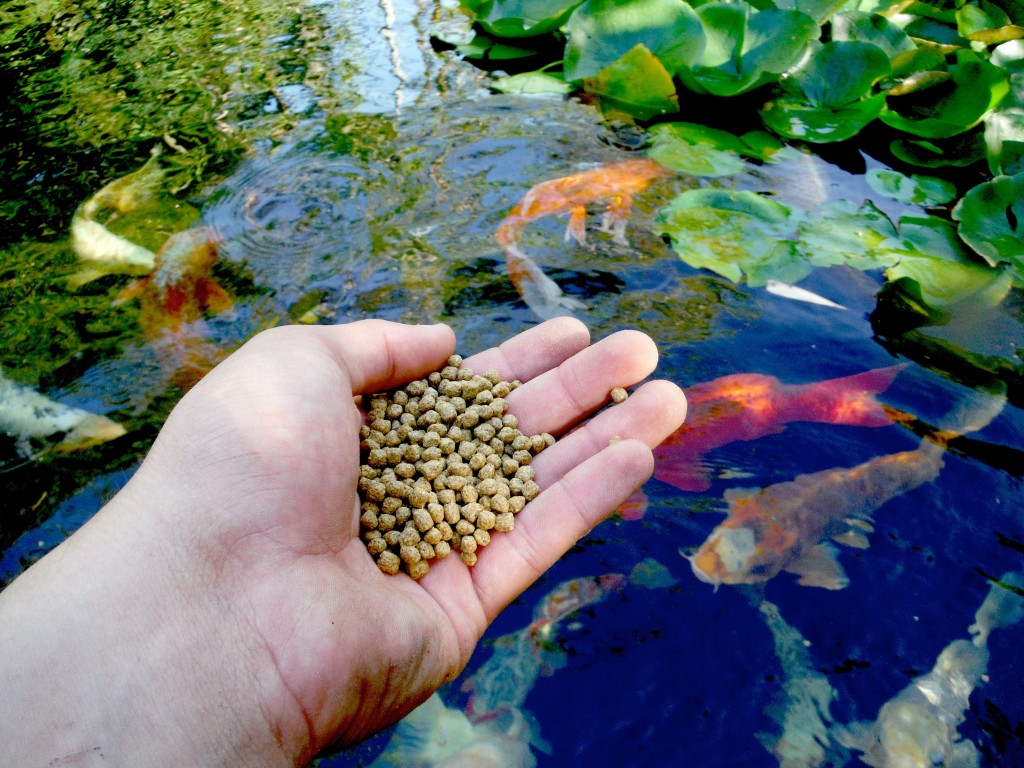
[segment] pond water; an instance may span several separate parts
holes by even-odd
[[[799,421],[753,440],[730,442],[704,456],[711,480],[706,490],[684,491],[655,478],[646,485],[646,514],[615,516],[591,533],[496,620],[461,678],[440,692],[446,706],[463,710],[486,685],[507,678],[505,695],[526,713],[536,765],[617,765],[772,766],[786,711],[794,733],[809,734],[824,715],[807,704],[813,684],[832,690],[830,715],[836,724],[870,719],[968,630],[995,577],[1024,570],[1024,416],[1021,383],[1022,305],[1017,294],[968,323],[895,333],[883,324],[875,306],[883,275],[837,267],[818,270],[800,284],[843,308],[796,301],[686,266],[654,230],[655,213],[679,191],[712,182],[677,175],[656,182],[635,199],[624,246],[594,230],[588,249],[563,242],[564,222],[552,217],[529,224],[520,244],[566,293],[585,304],[577,313],[597,339],[622,328],[640,328],[655,338],[662,355],[657,374],[689,387],[734,373],[768,374],[787,384],[809,383],[907,363],[877,399],[919,421],[871,428]],[[214,362],[264,326],[292,322],[344,322],[367,317],[452,324],[463,354],[491,346],[539,321],[509,281],[494,231],[511,206],[538,182],[635,156],[643,135],[577,102],[491,94],[482,73],[429,45],[431,32],[458,25],[458,15],[445,4],[356,0],[281,10],[241,3],[222,19],[203,9],[89,3],[43,18],[13,17],[4,32],[6,68],[26,68],[18,101],[1,109],[12,140],[4,152],[2,373],[60,403],[105,415],[125,427],[126,435],[82,451],[60,452],[6,438],[1,445],[0,584],[8,581],[77,528],[125,483],[181,392],[180,368],[148,340],[138,308],[111,302],[134,277],[108,273],[71,291],[66,278],[78,270],[70,231],[75,211],[108,183],[143,168],[153,146],[161,146],[166,178],[190,213],[149,212],[139,228],[211,227],[221,242],[212,275],[234,299],[232,309],[192,324],[193,351]],[[850,583],[839,591],[803,586],[788,572],[769,580],[762,593],[697,580],[687,560],[724,519],[729,489],[761,488],[919,447],[921,431],[999,382],[1007,392],[1007,405],[984,428],[951,442],[939,476],[892,498],[876,510],[868,548],[840,547],[837,557]],[[1024,668],[1019,651],[1021,627],[1008,619],[989,639],[985,681],[971,694],[959,733],[976,745],[984,766],[1024,765]],[[893,218],[915,209],[872,192],[863,175],[876,162],[855,152],[828,160],[797,151],[773,166],[753,165],[714,185],[763,191],[808,211],[834,200],[872,201]],[[588,605],[552,624],[544,641],[508,650],[564,581],[624,575]],[[366,766],[387,749],[393,728],[346,752],[323,758],[321,766]],[[129,44],[153,20],[164,22],[149,44],[166,55],[159,65]],[[838,751],[791,765],[860,764],[855,754]],[[768,620],[756,605],[763,597],[782,619]],[[175,99],[184,82],[197,100]]]

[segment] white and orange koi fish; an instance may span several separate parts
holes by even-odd
[[[896,696],[883,705],[874,723],[858,723],[837,728],[834,735],[844,745],[862,752],[861,761],[875,768],[978,768],[979,754],[973,742],[960,738],[957,728],[963,722],[971,693],[984,677],[988,661],[988,649],[964,639],[957,639],[948,645],[940,654],[932,670],[916,678]]]
[[[945,444],[951,436],[982,429],[1001,411],[1006,398],[985,396],[982,403],[963,407],[952,417],[953,429],[925,438],[917,449],[878,457],[855,467],[824,470],[761,489],[731,489],[724,494],[729,506],[726,520],[715,528],[696,554],[689,558],[695,576],[711,585],[763,583],[784,570],[798,575],[800,585],[842,590],[849,582],[828,539],[856,548],[868,547],[867,533],[872,532],[872,513],[886,502],[938,477],[944,461]]]
[[[836,693],[825,676],[813,668],[808,650],[808,643],[800,632],[782,617],[776,605],[765,600],[757,607],[772,635],[776,654],[782,668],[783,678],[781,695],[766,712],[781,728],[781,734],[759,734],[760,741],[779,759],[780,768],[819,768],[834,751],[829,734],[829,728],[833,721],[829,710]]]
[[[648,158],[606,164],[594,169],[546,181],[536,185],[513,207],[499,225],[494,237],[504,250],[510,278],[522,298],[539,316],[545,319],[583,307],[580,302],[564,295],[562,291],[519,246],[519,239],[526,224],[547,216],[568,213],[569,217],[565,238],[586,245],[586,205],[606,202],[607,207],[602,217],[600,229],[612,235],[614,242],[625,244],[625,227],[632,208],[632,196],[646,189],[657,179],[670,174],[670,170]]]
[[[435,692],[430,698],[399,722],[388,745],[369,768],[532,768],[537,764],[530,745],[550,753],[550,747],[535,737],[530,724],[522,712],[511,707],[482,723],[473,723],[460,710],[447,707]]]
[[[59,451],[81,450],[122,436],[127,433],[124,427],[105,416],[58,402],[31,388],[11,382],[0,370],[0,431],[14,438],[19,452],[25,456],[30,456],[34,450],[33,441],[59,438],[53,449]]]

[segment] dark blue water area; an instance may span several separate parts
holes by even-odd
[[[683,555],[694,551],[724,518],[726,489],[782,483],[802,474],[856,466],[878,456],[916,449],[921,437],[899,425],[874,428],[795,422],[776,434],[723,446],[706,457],[714,475],[705,493],[685,493],[652,478],[644,487],[651,503],[643,520],[610,519],[595,529],[495,621],[459,681],[441,691],[449,707],[464,707],[467,697],[459,688],[491,657],[493,640],[529,625],[533,611],[549,591],[566,579],[616,572],[625,574],[646,557],[658,562],[677,580],[673,586],[648,589],[634,582],[563,623],[558,639],[567,663],[536,680],[523,705],[552,749],[549,755],[535,750],[538,765],[620,765],[777,766],[780,761],[763,745],[781,732],[770,714],[785,678],[770,632],[754,605],[762,596],[777,605],[783,618],[804,636],[812,670],[825,676],[835,693],[830,712],[836,725],[873,720],[883,705],[933,666],[948,643],[965,637],[994,577],[1024,568],[1023,486],[1019,474],[999,469],[953,443],[937,480],[910,490],[874,510],[869,549],[838,548],[838,558],[851,583],[837,592],[798,585],[795,576],[784,572],[757,590],[698,582]],[[662,355],[657,374],[685,386],[733,372],[772,374],[785,383],[806,383],[909,362],[879,400],[939,428],[958,405],[976,396],[969,386],[917,362],[894,356],[873,338],[868,316],[882,276],[837,268],[818,271],[801,285],[844,305],[846,311],[799,303],[752,288],[735,290],[666,256],[655,255],[620,272],[614,260],[597,268],[622,275],[624,288],[587,295],[593,314],[585,317],[597,338],[620,326],[614,309],[647,290],[651,303],[625,323],[653,332]],[[978,745],[983,767],[1024,765],[1024,676],[1019,625],[996,630],[989,640],[990,658],[985,682],[974,691],[959,734]],[[1024,413],[1011,403],[972,439],[996,452],[1024,448]],[[366,765],[387,746],[390,730],[352,750],[322,761],[327,766]],[[688,295],[719,298],[711,333],[685,324]],[[838,752],[824,765],[863,765],[855,755]],[[677,325],[663,321],[657,302],[671,302]]]
[[[128,470],[102,475],[93,479],[74,495],[59,505],[53,513],[44,522],[22,534],[5,550],[0,553],[0,587],[5,586],[34,562],[52,550],[83,525],[126,484],[133,470]]]

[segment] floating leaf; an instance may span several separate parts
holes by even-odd
[[[933,309],[943,308],[989,283],[995,275],[991,269],[972,260],[963,247],[952,223],[945,219],[929,216],[925,217],[905,217],[900,220],[897,234],[884,242],[880,248],[898,259],[885,273],[889,280],[910,279],[914,281],[917,300]]]
[[[573,88],[560,77],[536,71],[498,78],[491,87],[500,92],[506,93],[529,94],[568,94]]]
[[[527,37],[545,34],[561,27],[582,0],[487,0],[483,2],[469,2],[463,0],[463,7],[468,9],[485,30],[499,37]]]
[[[1009,175],[1024,172],[1024,108],[1011,108],[990,114],[986,119],[984,136],[988,151],[989,167],[992,173]]]
[[[673,247],[683,260],[692,267],[709,269],[735,282],[739,282],[744,273],[764,262],[771,263],[775,259],[787,260],[793,256],[787,241],[777,242],[792,231],[789,208],[750,191],[733,191],[717,189],[697,189],[685,191],[659,212],[657,220],[658,232],[669,235]],[[797,281],[783,268],[784,275],[764,275],[763,281],[773,277],[790,282]]]
[[[477,34],[468,42],[455,45],[455,50],[464,57],[476,60],[512,60],[536,55],[537,51],[517,46],[513,46],[499,42],[487,35]]]
[[[865,180],[873,190],[894,200],[905,203],[932,207],[950,202],[956,195],[956,186],[950,182],[932,177],[916,175],[907,176],[897,171],[888,169],[872,168],[865,175]]]
[[[766,104],[760,115],[766,124],[781,135],[815,142],[828,142],[844,140],[857,134],[878,115],[885,105],[884,96],[867,97],[875,82],[890,72],[889,58],[881,49],[871,43],[844,41],[826,43],[789,72],[786,81],[786,88],[798,95],[791,97],[782,97]]]
[[[856,135],[880,114],[885,105],[885,98],[882,94],[836,109],[814,106],[795,98],[780,98],[767,103],[761,112],[761,117],[768,126],[784,137],[818,143],[825,143],[846,140]]]
[[[810,265],[817,266],[845,265],[862,270],[876,269],[891,265],[896,258],[879,247],[896,231],[890,220],[869,201],[858,206],[849,201],[841,200],[829,204],[815,211],[801,223],[797,235],[800,251]]]
[[[861,11],[846,11],[835,16],[831,22],[831,40],[836,41],[857,41],[870,43],[880,48],[891,60],[900,54],[916,50],[916,45],[904,31],[885,16],[878,13],[869,13]]]
[[[696,92],[725,96],[735,95],[775,80],[799,60],[809,43],[819,35],[819,27],[811,17],[802,12],[770,8],[759,12],[744,4],[712,3],[698,7],[697,12],[703,26],[707,43],[696,65],[679,69],[677,73],[687,87]]]
[[[677,111],[679,106],[674,82],[658,58],[642,45],[637,45],[618,61],[603,69],[593,78],[584,80],[584,87],[587,92],[600,96],[604,105],[620,109],[643,120],[649,119],[654,116]]]
[[[960,49],[954,53],[956,63],[947,68],[951,78],[943,90],[931,89],[924,93],[888,98],[888,109],[882,112],[880,119],[892,127],[926,138],[943,138],[963,133],[984,119],[985,115],[1008,93],[1009,87],[1006,75],[1001,69],[983,60],[973,51]]]
[[[704,30],[694,10],[682,0],[635,0],[624,4],[616,0],[587,0],[574,11],[564,28],[568,38],[565,52],[564,69],[566,79],[572,81],[595,76],[601,70],[620,59],[637,45],[642,44],[659,59],[669,72],[694,62],[704,48]]]
[[[816,21],[819,25],[823,23],[837,11],[846,4],[846,0],[775,0],[774,6],[780,9],[799,11],[808,15]]]
[[[749,149],[742,141],[731,134],[694,123],[663,123],[654,126],[650,132],[652,144],[648,154],[652,159],[669,168],[687,174],[704,177],[718,177],[732,175],[743,172],[747,167],[740,154]]]
[[[969,190],[953,209],[952,217],[959,222],[958,232],[961,238],[977,253],[994,266],[1001,261],[1008,261],[1014,265],[1019,277],[1024,277],[1024,172],[1011,176],[998,176]]]
[[[948,167],[966,167],[984,159],[985,155],[984,139],[979,131],[972,131],[946,139],[926,140],[900,139],[890,143],[890,149],[895,157],[907,163],[921,167],[931,168]]]
[[[788,80],[798,87],[811,104],[824,107],[839,108],[867,95],[876,81],[890,73],[891,68],[888,56],[877,46],[871,43],[848,41],[825,43],[810,57],[790,71]]]

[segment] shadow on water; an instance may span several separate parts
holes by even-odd
[[[78,267],[67,236],[73,211],[106,183],[139,169],[154,144],[162,144],[170,194],[188,202],[221,240],[213,276],[234,300],[232,311],[205,316],[196,331],[225,354],[261,328],[280,323],[344,322],[371,316],[418,323],[448,321],[466,352],[492,345],[538,321],[509,280],[494,232],[502,218],[534,183],[636,155],[626,133],[604,123],[592,108],[568,101],[482,94],[482,75],[429,47],[430,18],[445,15],[439,5],[314,2],[288,10],[250,7],[245,35],[235,19],[209,20],[198,5],[184,6],[180,27],[168,22],[159,41],[172,50],[187,23],[210,24],[207,59],[157,78],[139,50],[121,62],[124,51],[93,28],[84,11],[23,25],[8,43],[9,68],[23,58],[29,76],[18,83],[31,116],[18,123],[9,105],[0,112],[14,139],[4,156],[13,169],[2,204],[16,227],[4,232],[3,371],[57,401],[107,415],[127,428],[127,436],[79,453],[45,452],[31,461],[14,442],[2,443],[7,497],[0,521],[0,580],[7,581],[84,522],[124,483],[181,394],[141,331],[136,307],[111,302],[135,278],[111,273],[72,293],[65,281]],[[786,678],[764,622],[740,590],[699,583],[685,559],[723,519],[727,489],[769,485],[913,448],[972,387],[1007,382],[1010,403],[988,428],[953,442],[938,478],[898,496],[877,510],[869,549],[842,548],[838,555],[851,584],[838,592],[802,587],[785,572],[765,586],[765,595],[806,639],[811,663],[836,691],[832,714],[840,722],[873,719],[885,702],[932,666],[943,647],[965,634],[993,576],[1021,569],[1024,533],[1020,518],[1022,455],[1018,307],[1003,308],[1005,322],[980,328],[982,354],[964,357],[957,328],[897,327],[875,308],[882,275],[839,267],[818,270],[800,284],[845,306],[843,310],[795,302],[684,265],[652,228],[658,208],[683,189],[715,183],[764,191],[808,210],[837,198],[858,202],[873,194],[859,177],[806,153],[785,166],[753,166],[729,182],[669,177],[637,196],[623,246],[594,231],[588,249],[564,243],[564,222],[552,216],[529,224],[521,245],[566,293],[586,304],[579,314],[597,338],[627,326],[650,332],[663,354],[658,373],[686,387],[737,371],[764,373],[793,384],[822,380],[910,361],[880,400],[919,419],[916,429],[797,423],[756,440],[733,442],[708,454],[712,486],[703,493],[684,492],[656,479],[647,483],[648,511],[641,520],[611,519],[595,530],[498,619],[462,677],[469,680],[488,660],[495,639],[528,625],[532,610],[555,585],[574,576],[627,572],[650,558],[675,580],[653,589],[631,581],[618,595],[575,615],[558,637],[565,663],[540,676],[524,701],[552,752],[534,752],[538,765],[778,765],[757,735],[779,731],[767,712]],[[962,732],[978,744],[984,766],[1016,766],[1024,756],[1019,627],[992,634],[988,680],[973,695]],[[147,116],[116,108],[104,124],[92,109],[77,123],[67,119],[75,104],[116,93],[164,107]],[[384,749],[391,732],[321,762],[323,766],[367,765]],[[129,39],[144,27],[126,9],[118,27]],[[460,681],[441,692],[450,706],[466,705]],[[907,207],[876,201],[895,217]],[[84,72],[79,87],[68,81],[69,71]]]

